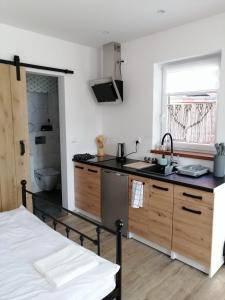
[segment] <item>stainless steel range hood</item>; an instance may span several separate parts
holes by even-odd
[[[121,44],[113,42],[103,46],[103,77],[95,80],[91,80],[90,83],[93,93],[95,97],[98,102],[123,102],[123,83],[121,73]]]

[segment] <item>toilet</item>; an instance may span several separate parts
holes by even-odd
[[[34,170],[34,176],[37,184],[39,188],[43,191],[51,191],[55,189],[57,185],[59,178],[60,172],[56,170],[53,168],[42,168],[44,169],[40,169]]]

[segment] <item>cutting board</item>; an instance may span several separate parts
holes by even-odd
[[[136,169],[142,169],[152,166],[152,165],[151,163],[143,162],[139,161],[141,162],[137,162],[124,165],[122,166]]]

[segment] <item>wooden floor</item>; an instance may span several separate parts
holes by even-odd
[[[123,243],[123,300],[225,300],[225,267],[222,267],[214,277],[210,279],[203,273],[176,260],[172,261],[169,257],[159,252],[132,239],[123,238]],[[102,232],[102,242],[101,254],[106,258],[111,260],[115,259],[115,238],[108,233]],[[77,220],[72,216],[62,217],[69,224],[94,237],[96,232],[91,225],[87,225],[83,221]],[[95,249],[93,245],[86,241],[85,246],[91,250]],[[71,234],[70,238],[78,242],[79,240],[75,234]],[[64,231],[59,224],[57,230],[64,234]]]

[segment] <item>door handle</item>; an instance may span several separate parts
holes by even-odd
[[[83,169],[85,168],[77,165],[75,165],[75,168],[79,169]]]
[[[201,215],[200,214],[203,212],[195,210],[187,208],[188,207],[182,206],[182,210],[192,213]]]
[[[153,184],[152,186],[153,188],[165,191],[169,191],[169,189],[164,187],[163,187]]]
[[[20,140],[20,154],[22,157],[25,153],[25,145],[23,140]]]
[[[202,200],[202,196],[195,195],[184,192],[183,191],[183,196],[190,197],[190,198]]]
[[[99,172],[97,170],[89,169],[88,167],[88,171],[90,172],[97,173]]]

